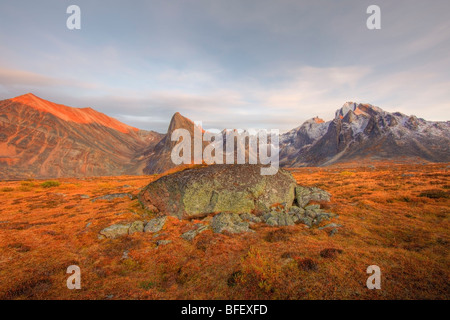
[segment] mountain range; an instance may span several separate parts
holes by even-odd
[[[29,93],[18,97],[0,101],[0,179],[13,179],[98,176],[135,175],[159,173],[175,167],[170,158],[171,151],[177,142],[171,141],[171,133],[178,128],[184,128],[193,135],[194,130],[200,130],[192,121],[178,113],[173,115],[166,134],[137,129],[90,108],[74,108],[48,101]],[[306,121],[300,126],[280,136],[280,165],[288,167],[313,166],[324,166],[336,163],[357,160],[391,159],[404,158],[414,161],[450,162],[450,121],[440,122],[429,121],[397,112],[390,113],[369,104],[348,102],[337,110],[333,119],[327,122],[316,117]],[[203,148],[208,144],[204,142]]]
[[[450,162],[450,121],[441,122],[429,121],[413,116],[408,116],[399,112],[389,113],[376,106],[348,102],[336,111],[334,119],[326,122],[316,117],[307,121],[300,126],[282,135],[280,139],[280,165],[289,167],[310,166],[323,166],[339,162],[352,161],[360,159],[371,159],[369,160],[403,158],[412,160],[420,159],[432,162]]]

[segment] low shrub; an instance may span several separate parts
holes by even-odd
[[[421,197],[425,197],[433,199],[448,198],[450,197],[449,193],[445,191],[438,189],[433,189],[431,190],[427,190],[423,192],[421,192],[419,196]]]
[[[46,188],[56,187],[60,186],[60,182],[56,181],[51,180],[47,181],[46,181],[42,183],[41,182],[41,187]]]
[[[297,261],[297,265],[298,269],[305,271],[317,271],[318,269],[318,263],[314,260],[310,258],[304,258],[302,259],[296,259]]]

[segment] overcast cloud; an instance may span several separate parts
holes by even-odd
[[[329,120],[345,101],[371,103],[389,111],[399,111],[431,120],[450,120],[450,2],[446,0],[421,1],[383,0],[372,1],[326,0],[305,1],[283,0],[206,0],[122,1],[50,0],[32,1],[17,0],[0,2],[0,100],[31,92],[45,99],[76,107],[91,107],[139,128],[165,132],[172,114],[178,111],[193,120],[201,120],[206,128],[264,128],[288,131],[314,115]],[[73,3],[81,7],[81,30],[70,31],[66,27],[66,8]],[[366,25],[366,8],[374,3],[381,7],[381,30],[367,30]]]

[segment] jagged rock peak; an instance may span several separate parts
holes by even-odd
[[[335,112],[335,119],[339,119],[337,118],[343,119],[350,111],[357,115],[365,115],[367,116],[382,112],[382,109],[379,108],[370,104],[366,104],[353,102],[346,102],[342,107]]]

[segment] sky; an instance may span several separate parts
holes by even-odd
[[[69,0],[11,1],[1,0],[0,5],[0,100],[31,92],[50,101],[80,108],[90,107],[138,128],[165,133],[172,114],[178,112],[195,121],[201,121],[206,129],[247,129],[254,128],[277,129],[284,133],[316,115],[328,121],[345,102],[350,101],[373,104],[391,112],[398,111],[430,120],[442,121],[450,119],[450,0],[415,1],[411,0],[308,0],[171,0],[123,1]],[[81,8],[81,30],[70,30],[66,27],[67,7],[74,4]],[[368,5],[377,4],[381,10],[381,30],[369,30],[366,25]]]

